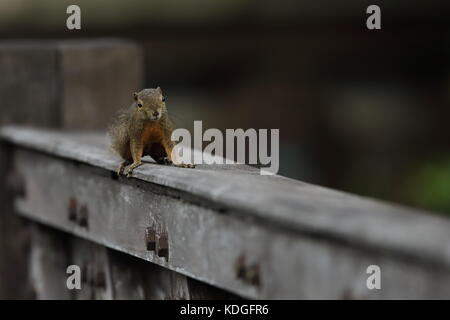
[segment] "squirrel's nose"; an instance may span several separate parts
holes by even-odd
[[[159,112],[158,111],[154,111],[153,114],[154,117],[158,117],[159,116]]]

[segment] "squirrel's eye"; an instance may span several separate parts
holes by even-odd
[[[139,103],[137,104],[140,109],[142,107],[142,103]]]
[[[162,102],[165,102],[165,97],[162,97]]]

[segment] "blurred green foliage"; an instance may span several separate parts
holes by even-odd
[[[407,185],[406,189],[409,190],[409,197],[413,204],[420,207],[447,213],[450,214],[450,155],[447,155],[445,158],[438,160],[428,162],[419,167],[417,171],[412,173]]]

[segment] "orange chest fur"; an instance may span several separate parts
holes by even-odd
[[[158,142],[162,140],[163,136],[162,128],[157,124],[153,124],[155,125],[149,125],[145,127],[142,133],[142,138],[141,138],[143,143],[146,144],[150,142]]]

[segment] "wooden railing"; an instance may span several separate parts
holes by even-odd
[[[239,165],[199,165],[193,170],[155,164],[149,159],[135,171],[133,178],[118,177],[114,171],[120,161],[109,150],[105,134],[86,130],[98,127],[91,123],[85,125],[75,115],[71,99],[85,90],[81,80],[71,92],[70,80],[64,83],[66,96],[56,95],[52,103],[57,115],[48,112],[36,124],[59,129],[39,129],[28,126],[6,125],[0,131],[0,165],[2,182],[1,199],[0,296],[4,297],[137,299],[196,298],[328,298],[345,299],[450,298],[450,221],[445,217],[336,191],[280,176],[261,176],[255,168]],[[50,59],[62,46],[15,46],[9,44],[2,54],[35,65],[28,54],[34,53],[34,59]],[[81,267],[83,280],[82,290],[68,290],[66,269],[71,263]],[[48,77],[48,85],[40,83],[46,89],[61,85],[56,79],[68,74],[73,64],[54,67]],[[379,266],[381,274],[381,290],[367,288],[368,267],[372,265]],[[27,115],[31,121],[9,121],[32,123],[36,111],[26,103],[22,111],[2,109],[2,115],[13,115],[13,120]],[[103,56],[92,53],[92,46],[76,43],[78,55],[90,52],[93,63]],[[26,87],[27,81],[3,77],[2,97],[10,96],[4,91],[8,83]],[[126,45],[115,54],[136,55],[136,47]],[[134,70],[130,75],[116,80],[139,78]],[[7,65],[0,60],[0,71],[8,71]],[[87,66],[82,73],[87,79],[91,69]],[[106,86],[96,90],[110,96]],[[40,68],[35,75],[31,70],[28,78],[43,74]],[[95,105],[98,95],[86,100]],[[10,107],[12,101],[2,100],[2,105]],[[45,108],[50,102],[37,100]]]
[[[191,170],[154,164],[150,160],[135,171],[134,178],[118,177],[114,172],[119,160],[109,151],[106,137],[101,134],[56,131],[18,127],[4,127],[1,132],[1,138],[14,146],[13,161],[15,175],[22,181],[22,196],[16,200],[17,212],[25,217],[75,236],[153,263],[165,268],[243,297],[256,298],[396,298],[449,297],[450,220],[442,217],[375,201],[278,176],[260,176],[258,170],[244,166],[220,166],[200,165]],[[382,286],[380,290],[369,290],[366,285],[366,270],[372,264],[381,268]]]

